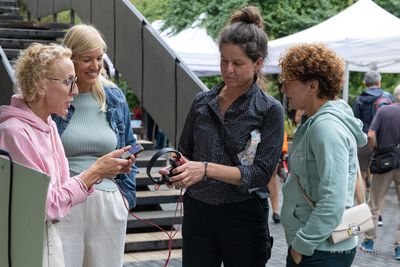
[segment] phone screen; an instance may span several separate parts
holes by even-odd
[[[135,156],[144,150],[144,148],[139,144],[137,145],[136,145],[125,151],[121,157],[125,159],[128,159],[131,155],[135,155]]]

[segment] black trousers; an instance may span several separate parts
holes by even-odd
[[[268,258],[267,251],[267,245],[269,241],[267,233],[268,225],[268,200],[251,199],[246,201],[215,206],[206,204],[191,197],[186,193],[183,200],[184,206],[184,217],[182,226],[183,244],[183,266],[190,267],[220,267],[223,261],[224,267],[265,267]]]
[[[302,255],[302,261],[298,264],[294,261],[290,253],[291,246],[289,246],[287,258],[287,262],[286,267],[322,267],[320,266],[329,267],[349,267],[351,266],[356,254],[356,247],[350,250],[336,251],[325,251],[315,250],[312,256],[308,256]]]

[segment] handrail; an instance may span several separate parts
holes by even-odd
[[[150,114],[161,130],[173,145],[176,146],[186,118],[192,100],[196,93],[209,90],[170,47],[159,34],[135,7],[127,0],[73,0],[69,1],[61,0],[24,0],[28,10],[33,17],[39,18],[44,16],[53,15],[59,12],[72,9],[81,18],[84,23],[92,24],[103,33],[108,47],[107,54],[117,70],[121,73],[127,83],[140,100],[142,106]]]
[[[14,74],[15,72],[10,63],[4,51],[0,45],[0,56],[3,64],[13,84],[15,84],[15,79]]]
[[[14,69],[12,68],[10,63],[1,46],[0,47],[0,55],[2,64],[0,64],[0,82],[1,80],[0,87],[0,105],[8,105],[10,104],[10,100],[13,93],[12,89],[15,82],[14,71]]]

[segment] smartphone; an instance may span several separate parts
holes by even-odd
[[[135,156],[144,150],[144,148],[139,144],[136,145],[127,150],[122,154],[121,158],[125,159],[129,159],[131,155],[134,155]]]

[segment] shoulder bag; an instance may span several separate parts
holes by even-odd
[[[363,187],[360,168],[357,160],[357,176],[359,180],[364,201],[362,204],[355,206],[344,211],[342,221],[340,225],[334,230],[329,239],[332,244],[335,244],[354,236],[364,233],[374,228],[374,225],[371,212],[368,206],[365,202],[365,197]],[[301,192],[304,197],[312,208],[314,211],[315,205],[307,194],[307,193],[302,186],[297,175],[294,173],[294,177]]]
[[[381,174],[386,173],[394,169],[399,168],[399,160],[400,162],[398,151],[399,145],[389,144],[391,145],[384,146],[380,148],[376,148],[373,150],[369,165],[370,171],[373,174]]]

